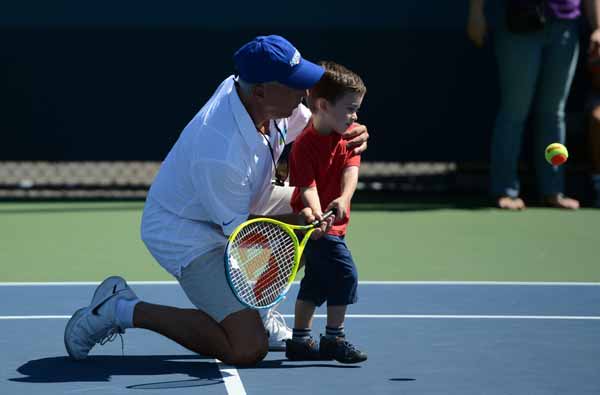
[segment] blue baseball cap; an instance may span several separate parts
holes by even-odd
[[[262,83],[274,81],[295,89],[308,89],[315,85],[320,79],[324,73],[324,68],[301,57],[299,51],[286,39],[277,35],[259,36],[244,45],[234,53],[234,61],[236,70],[240,78],[249,83]]]

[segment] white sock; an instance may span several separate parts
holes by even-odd
[[[117,323],[122,329],[133,328],[133,317],[135,305],[141,301],[139,298],[129,300],[122,298],[117,300],[116,309],[116,317]]]

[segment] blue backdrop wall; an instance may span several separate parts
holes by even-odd
[[[256,35],[276,33],[288,37],[310,60],[329,59],[343,63],[363,76],[369,90],[359,119],[369,126],[372,138],[364,160],[409,161],[486,161],[497,100],[496,72],[491,46],[476,50],[465,38],[467,1],[429,0],[378,1],[278,2],[273,1],[257,2],[233,1],[207,4],[199,1],[107,1],[95,3],[75,1],[27,1],[0,5],[0,132],[4,138],[0,146],[0,160],[161,160],[186,124],[209,97],[220,81],[233,72],[232,52]],[[569,109],[578,111],[582,101],[576,99]]]

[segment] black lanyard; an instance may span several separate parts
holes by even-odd
[[[285,179],[287,178],[287,174],[283,175],[284,174],[278,174],[278,167],[274,157],[274,150],[269,140],[265,134],[259,131],[265,140],[268,146],[270,152],[273,165],[274,174],[275,178],[272,182],[274,185],[283,186],[285,185]],[[284,125],[285,135],[279,127],[276,121],[272,121],[276,129],[284,144],[285,142],[287,131],[286,122],[284,119]]]
[[[287,178],[288,173],[287,160],[287,151],[284,158],[284,152],[280,160],[285,160],[285,166],[278,167],[274,157],[274,151],[268,137],[257,128],[257,130],[263,137],[267,143],[270,152],[273,165],[275,179],[271,181],[274,185],[283,186],[285,185],[285,181]],[[272,121],[275,127],[284,144],[285,144],[286,140],[287,130],[287,119],[284,119],[284,131],[281,130],[275,120]],[[239,88],[239,83],[236,76],[234,83]],[[281,171],[277,170],[281,169]]]

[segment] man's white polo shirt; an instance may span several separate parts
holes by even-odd
[[[153,219],[142,221],[142,237],[157,260],[170,272],[176,275],[194,258],[218,247],[224,247],[229,234],[250,215],[253,207],[270,185],[273,172],[273,160],[265,137],[269,139],[276,162],[280,155],[286,142],[293,141],[306,125],[310,117],[310,111],[301,104],[290,118],[271,122],[269,135],[264,136],[259,133],[241,102],[234,85],[234,77],[230,76],[219,86],[214,94],[184,129],[161,166],[148,194],[148,200],[144,214],[145,220],[150,206],[160,206],[160,210],[153,209]],[[157,212],[163,212],[164,218],[157,218]]]

